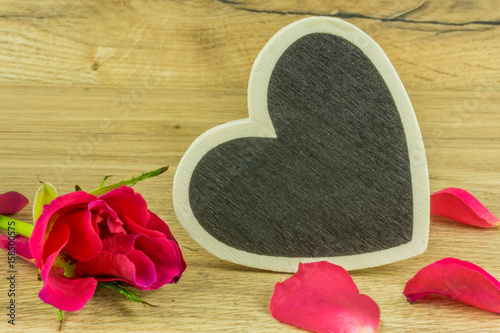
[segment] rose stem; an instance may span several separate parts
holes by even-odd
[[[13,218],[1,215],[0,216],[0,228],[7,231],[13,231],[17,234],[30,238],[32,231],[34,227],[33,225]]]

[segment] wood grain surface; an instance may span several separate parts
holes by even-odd
[[[64,332],[291,332],[300,330],[273,320],[268,309],[274,285],[291,275],[250,269],[222,261],[209,254],[190,239],[176,220],[171,197],[173,175],[184,152],[195,138],[211,127],[228,121],[247,117],[246,86],[253,61],[268,39],[282,27],[298,19],[314,15],[325,15],[343,18],[364,30],[380,44],[393,63],[407,89],[421,127],[427,151],[431,192],[452,186],[465,188],[474,194],[496,215],[500,215],[500,110],[500,4],[496,1],[411,0],[399,2],[384,0],[356,2],[344,1],[191,1],[3,0],[0,4],[0,192],[17,190],[32,200],[41,180],[52,182],[62,194],[72,191],[76,183],[86,190],[94,189],[105,175],[113,175],[115,180],[165,165],[172,167],[166,174],[135,186],[148,200],[149,207],[167,222],[182,247],[188,267],[180,282],[154,291],[141,292],[143,299],[159,307],[147,308],[100,290],[81,311],[65,314]],[[381,307],[381,332],[499,332],[500,316],[442,297],[429,297],[410,306],[401,292],[406,282],[422,267],[445,257],[455,257],[474,262],[500,279],[500,232],[499,227],[487,230],[465,226],[434,216],[431,221],[429,248],[424,254],[412,259],[381,267],[351,272],[360,291],[371,296]],[[20,260],[16,261],[16,327],[7,324],[7,255],[2,251],[0,261],[0,332],[54,332],[59,328],[55,309],[40,301],[37,295],[41,286],[34,268]],[[13,217],[23,220],[31,220],[31,205]]]

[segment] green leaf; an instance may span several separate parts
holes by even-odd
[[[48,204],[58,196],[58,192],[53,185],[47,182],[43,182],[36,194],[33,206],[33,219],[35,224],[42,213],[44,205]]]
[[[130,179],[121,181],[112,185],[106,186],[104,188],[104,181],[111,176],[106,176],[103,180],[99,188],[88,193],[98,196],[102,195],[112,190],[120,187],[124,185],[131,186],[141,181],[154,177],[158,176],[162,174],[168,170],[168,166],[150,171],[146,173],[142,173],[141,175],[136,177],[134,176]]]
[[[148,306],[153,307],[157,307],[157,306],[141,300],[137,295],[139,294],[138,293],[130,291],[123,286],[117,283],[117,282],[112,281],[110,282],[99,282],[98,285],[106,288],[116,293],[121,294],[128,298],[130,302],[134,302],[142,304]]]

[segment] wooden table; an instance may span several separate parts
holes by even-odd
[[[3,0],[0,7],[0,193],[15,189],[32,199],[41,180],[52,182],[62,194],[73,191],[75,183],[88,190],[95,188],[104,175],[113,175],[115,180],[169,164],[171,169],[160,177],[137,185],[136,189],[146,197],[150,208],[165,220],[182,246],[188,268],[178,285],[168,285],[156,291],[141,292],[141,297],[159,307],[147,308],[100,290],[80,312],[66,313],[63,329],[68,332],[286,332],[300,330],[272,319],[268,308],[274,285],[291,275],[250,269],[222,261],[206,252],[188,237],[175,218],[171,194],[173,176],[180,159],[192,141],[205,130],[228,121],[247,117],[246,86],[253,60],[270,37],[282,27],[298,19],[313,15],[325,15],[343,18],[364,30],[381,45],[399,73],[413,103],[427,149],[431,192],[452,186],[465,188],[474,194],[495,214],[500,214],[500,29],[500,4],[496,1],[408,0],[400,4],[390,1],[375,1],[352,5],[349,1],[191,1]],[[455,257],[478,264],[495,276],[500,278],[500,228],[485,230],[461,225],[432,216],[428,251],[418,257],[382,267],[351,272],[360,291],[371,296],[381,307],[380,332],[500,332],[500,316],[442,297],[432,297],[410,305],[401,293],[406,282],[422,267],[445,257]],[[0,264],[0,330],[7,332],[57,331],[58,321],[54,308],[41,302],[37,295],[41,286],[35,269],[18,259],[16,287],[17,318],[15,328],[7,324],[7,296],[6,265]],[[13,217],[23,220],[31,220],[31,205]],[[7,263],[7,255],[2,251],[0,263]]]

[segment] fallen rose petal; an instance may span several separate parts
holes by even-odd
[[[499,225],[500,219],[494,215],[470,193],[460,188],[446,188],[431,195],[430,206],[431,213],[454,220],[461,223],[484,228],[489,228]]]
[[[411,279],[407,283],[403,292],[410,304],[427,295],[436,294],[446,296],[476,307],[485,310],[500,314],[500,282],[494,277],[480,267],[472,263],[453,258],[445,258],[423,268]]]
[[[0,194],[0,214],[12,214],[17,212],[24,208],[29,202],[29,201],[26,197],[19,193],[14,191],[10,191],[2,194]]]
[[[354,332],[375,332],[379,326],[380,310],[377,304],[369,296],[360,294],[358,289],[348,272],[343,267],[324,261],[311,263],[300,264],[297,273],[283,282],[276,284],[270,305],[270,310],[273,317],[279,321],[286,323],[308,330],[316,332],[341,332],[345,333]]]
[[[0,234],[0,248],[5,249],[3,250],[9,251],[13,248],[15,251],[16,255],[27,261],[29,264],[35,265],[29,246],[29,238],[20,235],[16,235],[14,241],[10,240],[6,235]],[[12,242],[14,242],[14,247],[12,243]]]

